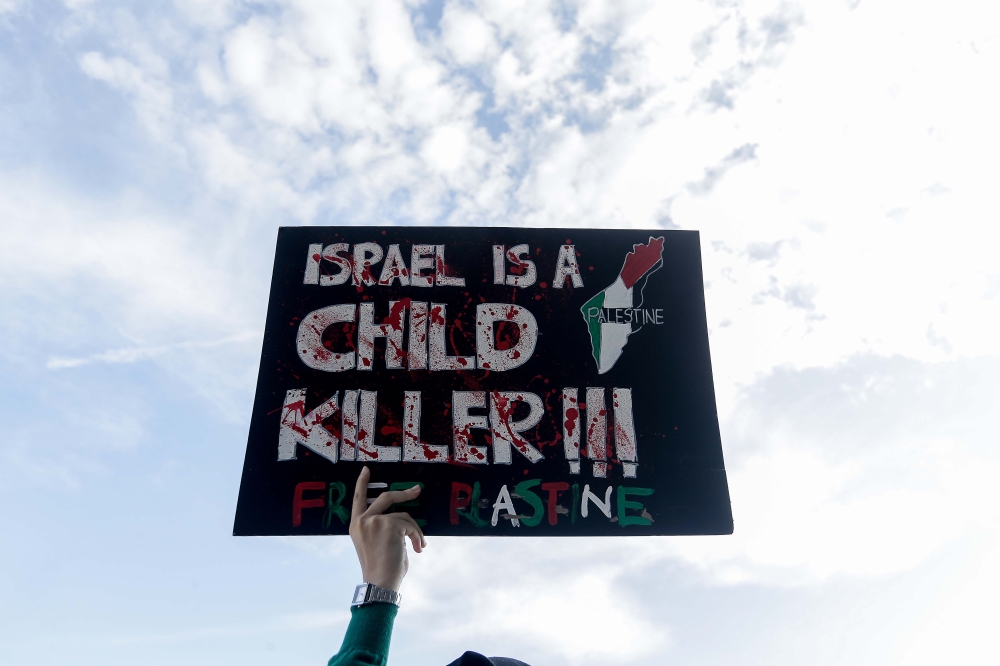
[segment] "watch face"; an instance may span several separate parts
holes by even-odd
[[[358,586],[357,585],[352,602],[354,604],[360,604],[365,601],[366,593],[368,588],[368,584],[363,584]]]

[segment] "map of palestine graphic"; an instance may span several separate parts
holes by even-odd
[[[629,337],[642,328],[641,319],[634,318],[634,310],[642,307],[642,293],[650,275],[656,272],[662,264],[663,237],[656,238],[650,237],[648,243],[633,246],[633,251],[626,255],[622,269],[614,283],[590,299],[580,310],[588,326],[594,359],[597,363],[599,375],[610,371],[621,355]],[[637,303],[634,297],[635,290],[639,294]]]

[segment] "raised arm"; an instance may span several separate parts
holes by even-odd
[[[385,513],[392,505],[414,499],[420,494],[420,486],[415,486],[407,490],[383,492],[371,505],[367,505],[367,492],[370,470],[366,465],[358,477],[353,499],[350,533],[361,566],[363,581],[370,586],[359,591],[352,605],[352,617],[339,652],[330,659],[329,666],[385,666],[387,659],[393,622],[398,608],[398,596],[392,601],[393,592],[397,594],[408,567],[405,539],[409,537],[415,552],[421,552],[426,545],[424,535],[414,519],[407,513]]]

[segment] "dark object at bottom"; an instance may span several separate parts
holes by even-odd
[[[456,660],[447,665],[450,666],[529,666],[528,664],[516,659],[504,657],[492,657],[488,658],[478,653],[470,651],[466,651],[463,655]]]

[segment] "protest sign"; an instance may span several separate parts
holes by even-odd
[[[429,534],[519,536],[729,534],[733,528],[713,387],[698,232],[682,231],[416,227],[294,227],[279,230],[259,375],[234,526],[235,535],[346,534],[355,482],[364,463],[372,469],[370,494],[422,484],[420,498],[393,510],[408,511]]]

